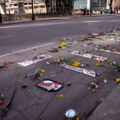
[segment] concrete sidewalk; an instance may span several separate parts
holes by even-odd
[[[54,20],[61,20],[70,19],[76,17],[81,17],[79,16],[65,16],[63,17],[52,17],[40,18],[36,18],[36,20],[32,21],[31,19],[27,19],[17,20],[7,21],[3,21],[2,24],[0,24],[1,25],[7,25],[12,24],[25,23],[37,21],[41,21]]]
[[[120,120],[120,83],[111,93],[104,101],[100,104],[92,114],[87,120]]]

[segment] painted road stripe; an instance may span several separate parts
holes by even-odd
[[[12,52],[13,53],[9,53],[2,55],[0,55],[0,58],[12,55],[19,53],[25,52],[30,50],[35,49],[49,45],[55,44],[51,42],[52,43],[49,43],[37,46],[32,47],[18,51]]]
[[[33,64],[41,61],[52,57],[52,56],[45,54],[47,55],[43,54],[45,55],[38,56],[37,59],[24,61],[19,63],[17,63],[17,64],[25,67]]]
[[[99,60],[99,58],[102,62],[103,61],[107,60],[107,57],[104,57],[90,54],[82,54],[78,51],[75,51],[70,54],[76,55],[82,57],[84,57],[90,59]]]
[[[94,72],[94,71],[81,68],[70,65],[64,64],[60,64],[61,67],[68,69],[73,71],[78,72],[82,74],[88,75],[89,76],[96,77],[100,75],[100,73]]]

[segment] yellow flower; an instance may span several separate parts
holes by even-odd
[[[108,64],[112,66],[113,63],[112,62],[108,62],[110,63]]]
[[[43,76],[43,73],[40,73],[40,76]]]
[[[76,61],[73,61],[75,62],[71,65],[76,67],[80,66],[80,62]]]
[[[100,64],[98,63],[95,65],[98,67],[100,67]]]
[[[61,97],[63,98],[65,96],[62,94],[56,96]]]
[[[41,72],[44,73],[45,71],[46,70],[42,69]]]
[[[68,45],[64,42],[61,43],[61,48],[63,48],[67,46]]]
[[[76,119],[76,120],[80,120],[78,116]]]
[[[116,81],[118,83],[120,83],[120,78],[117,78]]]

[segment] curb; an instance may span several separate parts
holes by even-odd
[[[10,23],[11,22],[7,23],[4,23],[0,24],[0,26],[8,25],[17,24],[26,23],[35,22],[42,21],[46,21],[59,20],[63,20],[75,18],[77,17],[75,16],[71,17],[67,17],[61,18],[47,18],[49,19],[45,18],[39,19],[32,21],[33,20],[23,21],[22,20],[18,22],[14,22]],[[80,16],[79,15],[79,17],[80,17]]]

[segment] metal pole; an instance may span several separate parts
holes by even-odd
[[[110,14],[112,14],[112,4],[113,0],[110,0]]]
[[[6,0],[4,0],[5,10],[4,8],[5,12],[4,10],[6,16]]]
[[[32,20],[35,20],[34,9],[34,1],[32,0]]]

